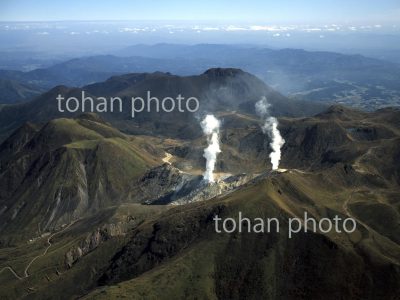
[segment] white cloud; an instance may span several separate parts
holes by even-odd
[[[322,31],[322,29],[320,28],[307,28],[306,31],[309,32]]]
[[[217,27],[205,27],[201,29],[204,31],[218,31],[221,29]]]
[[[229,31],[244,31],[249,30],[243,27],[239,27],[232,25],[230,25],[224,30]]]

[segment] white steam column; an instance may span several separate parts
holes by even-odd
[[[217,158],[217,155],[221,152],[219,144],[219,135],[220,121],[213,115],[206,115],[206,117],[201,121],[201,125],[203,132],[207,137],[208,147],[204,149],[204,156],[206,160],[206,169],[203,175],[204,179],[209,183],[213,183],[215,182],[213,173],[214,171]]]
[[[262,99],[257,102],[255,106],[257,114],[265,121],[262,127],[263,134],[268,134],[271,139],[272,140],[270,144],[272,151],[269,156],[271,160],[272,168],[274,170],[278,170],[281,157],[281,147],[284,145],[285,141],[282,137],[278,128],[278,120],[274,117],[270,116],[269,110],[270,104],[268,102],[266,97],[262,97]]]

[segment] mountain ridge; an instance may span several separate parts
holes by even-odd
[[[154,96],[161,100],[167,97],[177,97],[180,93],[185,97],[196,97],[200,102],[200,114],[208,111],[219,110],[239,110],[254,114],[254,104],[263,96],[267,96],[273,105],[271,113],[275,115],[298,116],[310,115],[322,111],[326,106],[322,104],[309,103],[305,101],[297,101],[289,99],[270,88],[254,75],[235,69],[234,73],[230,73],[233,69],[227,69],[226,73],[221,69],[210,69],[208,73],[184,77],[161,72],[137,74],[130,74],[112,77],[106,81],[78,88],[70,88],[63,85],[58,86],[26,103],[15,105],[8,105],[0,108],[0,133],[4,137],[19,125],[26,121],[45,122],[53,118],[75,116],[79,113],[58,112],[56,98],[59,93],[65,98],[73,96],[80,99],[83,91],[97,103],[96,96],[107,97],[121,97],[123,101],[123,112],[107,113],[101,114],[105,119],[124,131],[136,134],[155,134],[178,136],[183,134],[187,137],[194,133],[198,123],[191,113],[187,112],[183,113],[174,111],[170,113],[145,111],[139,114],[135,119],[131,119],[131,97],[138,96],[146,100],[148,90]],[[212,72],[222,72],[222,76],[214,77]],[[137,128],[140,123],[142,128]]]

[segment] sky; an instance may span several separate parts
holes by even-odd
[[[252,22],[281,23],[300,23],[309,24],[326,22],[349,23],[390,23],[395,24],[400,23],[400,0],[390,0],[373,1],[365,0],[234,0],[199,0],[195,1],[183,0],[115,0],[111,1],[91,0],[70,0],[66,1],[44,0],[0,0],[0,21],[52,21],[77,20],[202,20]]]

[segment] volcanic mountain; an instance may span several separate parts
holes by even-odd
[[[333,106],[312,116],[295,113],[285,98],[260,84],[258,89],[251,75],[232,69],[214,69],[199,76],[181,77],[162,73],[119,76],[85,88],[93,97],[105,93],[124,95],[140,95],[151,85],[165,91],[186,87],[213,111],[222,124],[220,134],[221,150],[215,170],[216,184],[206,185],[201,177],[205,163],[202,155],[207,142],[196,122],[184,125],[185,117],[168,120],[166,116],[142,115],[139,120],[125,120],[123,115],[90,114],[68,117],[56,114],[51,105],[55,99],[44,95],[30,103],[4,108],[0,112],[8,121],[1,124],[9,130],[16,128],[0,146],[0,218],[1,234],[0,257],[0,298],[60,299],[116,299],[126,296],[135,299],[185,299],[189,297],[203,299],[395,299],[400,292],[400,185],[400,110],[388,108],[368,113],[340,106]],[[279,118],[279,129],[285,141],[279,171],[272,171],[269,159],[271,139],[259,128],[262,122],[251,111],[260,93],[268,95]],[[310,231],[287,237],[288,217],[303,217],[304,212],[318,220],[335,217],[356,219],[357,227],[353,233]],[[216,233],[213,216],[236,218],[240,212],[246,218],[277,218],[281,225],[279,232],[252,233],[247,231],[228,233]],[[219,95],[212,83],[226,88]],[[80,90],[58,87],[68,93]],[[159,124],[152,133],[152,122]]]
[[[0,107],[0,134],[5,136],[22,124],[27,121],[40,122],[46,122],[57,117],[69,117],[79,115],[67,112],[63,113],[59,112],[56,97],[60,94],[66,98],[73,96],[80,99],[82,90],[86,91],[86,96],[99,97],[121,97],[123,101],[123,112],[110,112],[102,114],[103,118],[118,128],[128,133],[141,134],[160,134],[165,136],[186,138],[197,135],[198,123],[196,117],[209,111],[240,111],[248,113],[254,113],[254,103],[263,96],[267,96],[272,106],[271,113],[278,116],[308,116],[322,111],[327,106],[305,101],[290,100],[269,87],[255,76],[237,69],[211,69],[200,75],[183,77],[159,72],[154,73],[132,74],[113,77],[104,82],[89,85],[82,88],[70,88],[63,86],[59,86],[39,96],[31,102],[15,105]],[[200,101],[199,111],[195,115],[187,111],[183,113],[176,110],[169,113],[161,111],[157,113],[154,108],[151,112],[144,111],[131,118],[131,97],[141,97],[146,100],[148,90],[155,97],[161,100],[167,97],[176,98],[180,93],[184,98],[195,97]]]
[[[307,118],[281,118],[281,132],[286,140],[281,166],[289,170],[282,173],[268,172],[268,143],[257,125],[257,119],[235,113],[219,115],[226,126],[222,132],[222,155],[216,172],[238,174],[241,165],[253,176],[228,190],[201,192],[195,203],[176,206],[134,204],[147,203],[152,199],[169,199],[171,192],[181,189],[182,199],[187,199],[187,194],[180,186],[185,182],[186,189],[196,182],[197,171],[204,162],[199,159],[204,142],[199,138],[193,142],[152,137],[129,136],[121,133],[95,115],[84,115],[75,119],[55,119],[43,125],[25,124],[1,144],[2,208],[2,241],[20,253],[12,264],[16,272],[23,273],[23,268],[42,251],[40,245],[46,233],[63,231],[51,245],[52,253],[41,258],[28,271],[31,275],[21,281],[4,271],[1,278],[10,289],[1,291],[4,296],[24,296],[43,299],[57,295],[60,288],[68,291],[65,298],[86,294],[88,299],[116,298],[128,294],[140,297],[168,298],[174,296],[182,297],[189,292],[199,297],[227,299],[256,298],[260,293],[265,297],[293,299],[316,297],[335,299],[339,290],[349,298],[370,296],[389,298],[399,292],[400,269],[399,186],[399,110],[385,109],[371,114],[336,106],[316,116]],[[277,217],[284,225],[289,216],[300,216],[305,211],[318,219],[335,215],[354,217],[359,224],[354,234],[303,233],[288,240],[283,224],[282,233],[254,234],[217,234],[213,227],[212,216],[235,217],[239,211],[248,217]],[[1,248],[2,260],[10,262],[9,248]],[[172,154],[169,164],[160,165],[165,151]],[[29,253],[22,240],[29,238],[33,251]],[[89,276],[83,274],[83,269],[91,269]],[[191,279],[194,275],[197,285],[194,289]],[[18,288],[28,283],[30,287],[26,290]],[[172,281],[165,281],[165,272]],[[181,194],[175,192],[174,200]],[[219,180],[216,187],[224,184]]]

